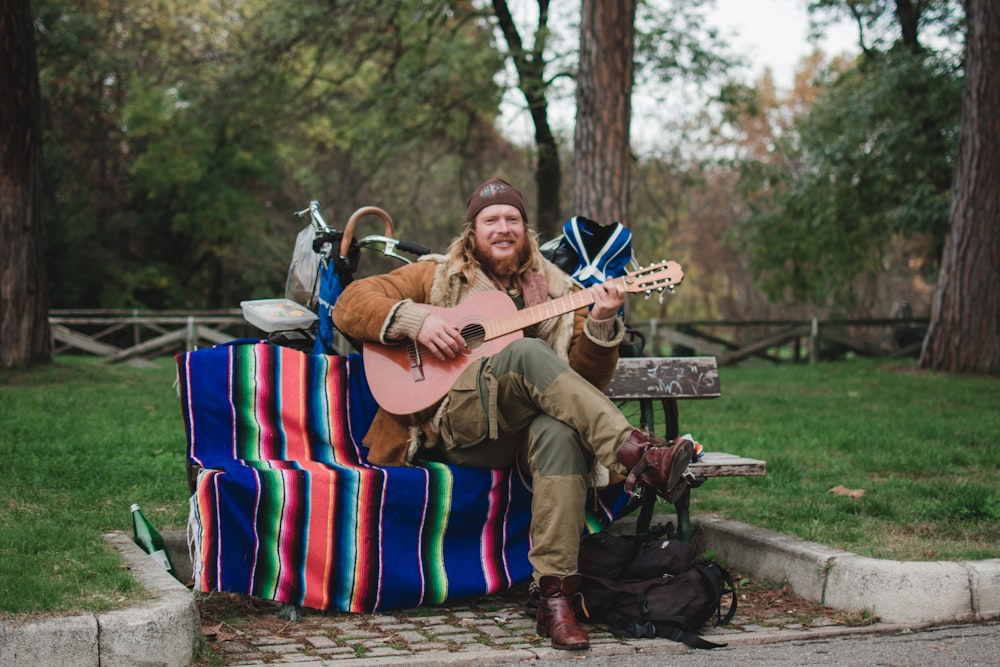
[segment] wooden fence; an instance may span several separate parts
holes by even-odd
[[[680,356],[701,355],[716,356],[719,365],[731,365],[753,357],[775,362],[811,362],[840,359],[850,354],[867,357],[895,358],[919,355],[928,325],[928,319],[910,318],[811,320],[709,321],[686,321],[665,323],[655,320],[632,325],[646,337],[646,353]]]
[[[237,338],[262,335],[245,322],[240,309],[206,311],[98,310],[52,310],[49,317],[55,354],[74,352],[97,355],[106,363],[129,363],[135,365],[149,365],[148,359],[230,341]]]
[[[732,365],[753,357],[775,362],[813,362],[823,359],[837,359],[849,354],[871,357],[895,358],[918,355],[928,323],[927,319],[899,318],[856,320],[812,320],[710,321],[659,321],[633,322],[633,326],[645,339],[645,352],[651,355],[680,356],[715,356],[719,365]],[[240,309],[214,311],[54,310],[49,314],[55,353],[85,353],[99,356],[107,363],[149,364],[148,359],[245,337],[258,338],[264,334],[244,321]]]

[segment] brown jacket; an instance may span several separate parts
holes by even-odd
[[[443,255],[432,255],[386,274],[374,276],[352,282],[338,299],[333,311],[335,326],[346,335],[362,341],[396,342],[404,336],[415,336],[422,322],[413,304],[427,304],[451,308],[477,292],[497,288],[481,274],[469,286]],[[610,380],[617,363],[619,344],[624,334],[624,328],[618,319],[600,322],[588,318],[589,310],[585,307],[539,324],[532,334],[544,340],[578,372],[595,386],[603,389]],[[426,414],[403,416],[391,414],[380,408],[364,441],[369,448],[368,462],[377,465],[407,465],[416,450],[415,443],[427,418]],[[550,298],[557,298],[576,288],[567,275],[543,258],[538,257]]]

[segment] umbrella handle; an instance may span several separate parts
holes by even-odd
[[[351,216],[345,226],[340,246],[340,257],[346,257],[350,248],[351,242],[354,237],[354,228],[359,220],[364,217],[370,215],[375,215],[383,219],[385,223],[385,237],[394,238],[393,223],[388,213],[384,210],[378,207],[372,206],[365,206],[355,211]]]

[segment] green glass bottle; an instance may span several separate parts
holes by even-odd
[[[139,504],[131,504],[131,511],[133,520],[134,540],[152,559],[160,565],[170,574],[176,578],[175,570],[167,552],[163,538],[141,511]]]

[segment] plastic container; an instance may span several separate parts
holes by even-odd
[[[301,329],[307,329],[318,319],[317,315],[302,305],[289,299],[263,299],[240,302],[244,318],[251,324],[265,332],[271,332]]]

